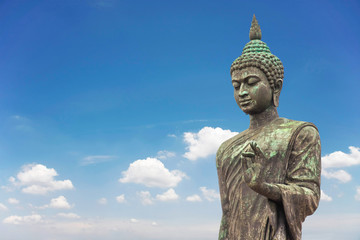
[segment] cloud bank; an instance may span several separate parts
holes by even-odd
[[[148,158],[141,160],[137,160],[130,164],[129,168],[126,171],[122,172],[123,177],[119,179],[119,182],[124,183],[133,183],[142,184],[148,187],[153,187],[166,188],[175,187],[186,175],[186,174],[178,170],[169,171],[164,165],[161,161],[155,158]]]
[[[48,168],[44,165],[40,164],[29,164],[23,166],[21,171],[17,174],[16,178],[10,177],[9,181],[16,186],[20,186],[22,188],[22,192],[30,194],[38,194],[42,195],[52,191],[73,189],[74,187],[70,180],[55,180],[55,178],[59,174],[52,168]]]
[[[323,168],[334,168],[347,167],[356,165],[360,165],[360,148],[352,146],[349,147],[350,153],[348,154],[341,151],[336,151],[323,157],[322,158],[322,164]]]
[[[351,181],[352,178],[351,175],[344,170],[332,171],[328,171],[324,169],[322,171],[322,176],[329,179],[336,179],[343,183],[345,183]]]
[[[349,167],[351,166],[360,165],[360,148],[359,148],[351,146],[349,147],[350,153],[345,153],[341,151],[336,151],[323,157],[322,158],[322,176],[329,179],[336,179],[342,183],[346,183],[352,180],[352,176],[347,172],[346,171],[341,169],[336,171],[332,170],[328,170],[328,169],[337,168]]]
[[[141,192],[137,192],[137,194],[140,198],[141,199],[141,203],[144,205],[152,205],[153,203],[153,199],[149,191],[139,191]]]
[[[200,158],[205,158],[213,154],[215,154],[220,145],[225,141],[239,133],[235,132],[231,132],[230,130],[224,130],[221,128],[204,127],[200,131],[196,133],[190,132],[184,132],[184,141],[187,145],[186,150],[188,151],[182,156],[192,161],[194,161]]]
[[[321,196],[320,200],[323,201],[329,202],[332,201],[332,198],[326,194],[324,194],[326,193],[321,190]]]
[[[32,214],[34,215],[24,216],[19,216],[15,215],[11,216],[8,217],[3,220],[3,223],[10,224],[16,224],[14,225],[23,224],[33,224],[38,223],[42,221],[42,217],[41,216],[37,214]]]
[[[126,202],[125,195],[123,194],[121,195],[120,195],[116,197],[116,201],[119,203],[125,203]]]
[[[160,194],[156,195],[156,199],[160,201],[170,201],[177,200],[179,197],[176,193],[174,189],[170,188],[170,189],[162,194]]]
[[[213,189],[209,189],[206,187],[200,187],[200,191],[201,191],[205,199],[211,202],[215,200],[220,199],[220,194],[218,193]]]
[[[189,196],[186,198],[186,201],[193,202],[201,202],[202,200],[200,196],[196,194]]]

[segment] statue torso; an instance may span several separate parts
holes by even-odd
[[[280,239],[287,239],[286,235],[286,231],[278,232],[284,228],[284,215],[282,211],[276,203],[257,193],[248,187],[243,178],[243,158],[241,153],[247,150],[249,141],[253,140],[257,142],[267,159],[266,162],[261,163],[266,170],[264,180],[269,183],[278,184],[284,183],[286,177],[288,160],[296,135],[304,126],[314,126],[308,123],[290,120],[283,118],[279,118],[256,130],[247,130],[223,143],[219,149],[217,156],[217,165],[221,189],[221,199],[226,222],[222,223],[226,225],[226,234],[228,240],[243,239],[272,239],[276,235],[283,235]]]

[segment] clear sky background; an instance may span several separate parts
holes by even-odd
[[[283,117],[315,123],[319,129],[322,143],[322,198],[318,209],[314,215],[307,218],[303,226],[303,240],[360,239],[360,77],[360,1],[193,1],[37,0],[32,1],[2,0],[0,6],[0,228],[2,239],[71,240],[93,239],[160,240],[216,240],[221,214],[214,154],[221,142],[248,127],[249,119],[237,106],[234,99],[229,70],[233,60],[239,56],[247,42],[252,15],[256,15],[262,30],[262,39],[283,62],[285,69],[284,87],[280,99],[279,114]]]

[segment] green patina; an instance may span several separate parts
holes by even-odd
[[[301,226],[306,216],[311,215],[316,209],[320,198],[321,148],[319,134],[314,124],[279,118],[276,108],[278,106],[284,70],[281,61],[271,53],[269,48],[261,39],[261,30],[254,15],[250,32],[250,42],[245,45],[241,56],[234,61],[230,70],[235,82],[237,76],[243,76],[254,75],[261,80],[254,84],[248,84],[247,89],[249,95],[243,94],[234,95],[238,103],[245,113],[250,114],[250,124],[249,128],[223,143],[217,152],[216,163],[218,173],[222,208],[223,212],[219,234],[219,240],[251,240],[255,239],[272,240],[276,239],[289,240],[301,240]],[[242,102],[251,100],[251,103],[240,104]],[[264,96],[272,96],[271,103],[268,97]],[[267,80],[270,84],[264,84]]]

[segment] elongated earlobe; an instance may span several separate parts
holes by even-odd
[[[279,98],[282,87],[283,80],[281,79],[277,79],[274,84],[273,97],[273,105],[276,107],[280,106],[279,105]]]
[[[279,95],[275,94],[273,94],[273,105],[276,107],[278,107],[279,103]]]

